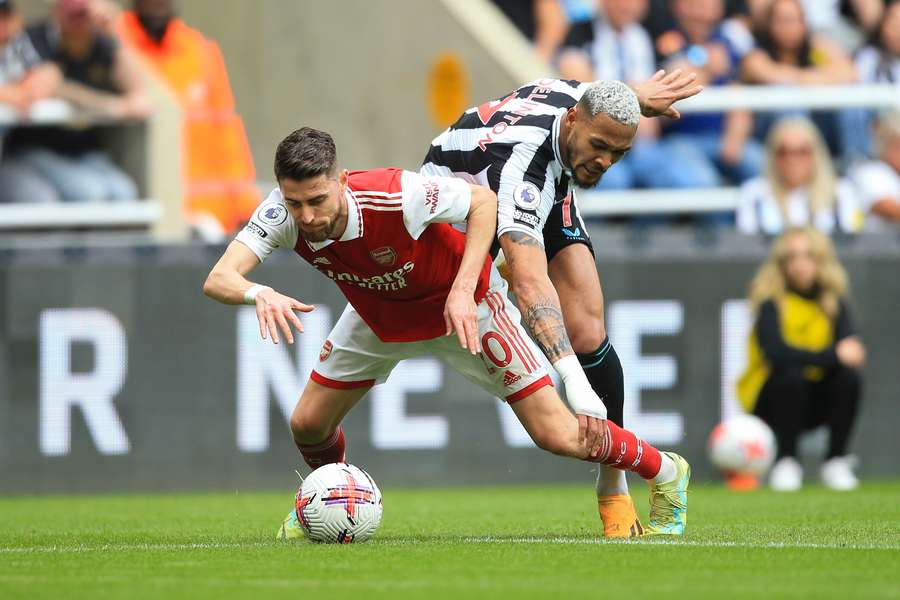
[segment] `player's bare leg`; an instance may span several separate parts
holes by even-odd
[[[648,527],[651,533],[677,534],[683,533],[687,518],[687,488],[691,469],[684,459],[675,454],[662,452],[611,422],[607,421],[607,431],[599,453],[592,457],[579,436],[578,422],[552,387],[545,387],[511,405],[517,417],[539,447],[555,454],[598,463],[623,471],[628,470],[635,472],[650,483],[650,523]]]
[[[605,324],[603,295],[594,257],[586,245],[578,243],[569,245],[558,252],[548,264],[549,275],[558,293],[568,336],[583,368],[594,389],[606,405],[610,420],[623,428],[623,413],[624,391],[621,365],[615,351],[608,342]],[[625,473],[603,465],[599,470],[596,486],[599,513],[603,522],[605,535],[609,537],[631,537],[632,531],[643,532],[629,493]]]
[[[345,416],[369,390],[370,386],[348,389],[337,389],[324,386],[310,379],[307,384],[291,416],[290,427],[294,441],[306,463],[313,469],[328,463],[345,462],[345,442],[343,430],[340,424]],[[276,534],[276,538],[282,540],[303,538],[303,530],[297,518],[295,510],[291,509]]]
[[[339,389],[323,386],[310,378],[291,416],[290,426],[294,441],[306,463],[314,469],[324,464],[335,462],[343,462],[345,445],[343,430],[340,424],[345,416],[369,390],[369,386],[347,389]]]

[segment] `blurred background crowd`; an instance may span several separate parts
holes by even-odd
[[[102,128],[112,123],[144,121],[155,111],[144,82],[152,76],[174,97],[181,111],[182,184],[185,215],[199,232],[214,240],[237,229],[259,202],[260,196],[242,122],[236,111],[226,69],[218,45],[176,17],[172,0],[136,0],[129,11],[108,0],[55,0],[48,3],[48,16],[25,24],[13,0],[0,0],[0,103],[12,108],[2,140],[3,158],[0,167],[0,203],[135,202],[141,197],[136,183],[104,144]],[[55,116],[50,103],[51,118],[42,118],[41,102],[52,98],[64,101],[77,117]]]
[[[256,172],[219,46],[177,16],[172,0],[136,0],[128,7],[106,0],[48,0],[46,16],[25,23],[14,0],[0,0],[0,108],[3,159],[0,163],[0,203],[136,202],[145,193],[104,138],[102,126],[111,122],[140,122],[152,114],[155,108],[146,90],[147,75],[162,83],[181,108],[181,192],[185,217],[195,233],[208,240],[222,239],[241,225],[261,198]],[[659,68],[693,70],[707,88],[750,85],[807,86],[879,84],[900,85],[900,0],[495,0],[496,5],[532,44],[536,57],[561,77],[586,81],[603,78],[640,82]],[[642,216],[628,221],[645,224],[681,221],[735,227],[742,233],[776,235],[788,226],[811,224],[825,232],[853,233],[898,227],[900,213],[900,117],[891,111],[851,107],[822,110],[802,109],[755,111],[739,108],[686,114],[680,121],[644,120],[632,151],[603,177],[598,191],[617,191],[649,188],[695,190],[728,186],[739,190],[734,209],[696,214]],[[88,120],[29,118],[30,110],[49,98],[60,99]]]
[[[806,86],[873,84],[900,84],[900,1],[878,0],[596,0],[499,0],[495,2],[535,45],[536,52],[557,67],[561,77],[580,80],[611,78],[636,84],[660,68],[693,70],[707,88],[740,84]],[[895,113],[854,108],[817,111],[805,110],[754,112],[746,110],[689,114],[679,121],[644,120],[635,147],[599,184],[600,191],[640,188],[707,188],[729,184],[740,186],[740,200],[736,214],[711,215],[713,222],[734,223],[743,233],[777,234],[787,225],[813,224],[822,231],[852,233],[900,224],[900,121]]]

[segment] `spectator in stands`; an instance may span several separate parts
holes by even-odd
[[[887,229],[890,225],[895,231],[900,223],[900,112],[892,112],[880,118],[876,127],[876,145],[880,159],[859,166],[850,174],[860,193],[867,217],[865,229],[874,231]]]
[[[847,275],[837,259],[830,240],[813,227],[789,230],[776,240],[769,257],[756,274],[750,288],[750,299],[756,318],[748,349],[748,367],[738,383],[737,392],[743,406],[769,424],[777,439],[777,461],[770,474],[770,486],[777,491],[795,491],[802,486],[802,469],[797,459],[797,439],[802,432],[825,424],[830,435],[826,459],[820,470],[821,481],[832,490],[849,490],[859,486],[847,454],[848,441],[857,415],[861,392],[860,370],[865,360],[865,349],[858,336],[847,302]]]
[[[10,106],[13,113],[24,114],[29,110],[34,102],[52,95],[59,83],[60,77],[58,69],[42,60],[28,38],[21,30],[21,21],[12,0],[0,0],[0,105]],[[59,201],[58,195],[51,185],[32,169],[16,160],[5,157],[0,164],[0,202],[26,202],[43,203]],[[2,146],[3,130],[0,126],[0,146]]]
[[[742,78],[749,83],[779,85],[834,85],[851,83],[857,80],[856,70],[848,56],[836,43],[822,35],[811,33],[806,24],[803,6],[800,0],[772,0],[756,33],[758,47],[747,54],[741,62]],[[841,155],[842,146],[836,113],[832,112],[813,114],[813,119],[824,133],[832,154]],[[775,121],[789,114],[809,114],[805,111],[788,113],[758,115],[756,126],[757,135],[761,140]]]
[[[884,0],[802,0],[807,19],[807,23],[812,31],[824,35],[840,44],[845,51],[850,52],[856,49],[865,38],[872,33],[880,21],[884,7]]]
[[[856,66],[860,81],[867,83],[888,83],[900,86],[900,0],[891,0],[878,27],[876,28],[869,44],[859,52],[856,58]]]
[[[826,233],[837,231],[853,234],[861,229],[863,218],[857,195],[852,185],[846,180],[838,179],[822,136],[811,121],[803,117],[794,117],[782,121],[772,128],[767,141],[765,175],[747,182],[741,187],[737,218],[737,229],[746,234],[778,235],[790,227],[810,225]]]
[[[811,34],[806,24],[803,6],[799,0],[772,0],[756,33],[758,47],[744,57],[741,67],[744,80],[751,83],[801,85],[853,83],[857,80],[856,70],[847,55],[831,40],[819,34]]]
[[[860,82],[870,84],[888,84],[897,86],[900,95],[900,0],[891,0],[886,8],[881,22],[874,31],[868,45],[858,52],[855,62]],[[846,150],[851,159],[859,157],[867,157],[872,155],[871,138],[871,127],[875,116],[873,111],[862,109],[852,109],[843,112],[842,132]]]
[[[568,33],[559,56],[559,68],[562,78],[583,81],[593,81],[597,79],[613,79],[633,83],[648,79],[656,71],[651,38],[640,24],[648,6],[647,0],[597,0],[598,9],[593,20],[573,24]]]
[[[260,196],[255,181],[255,171],[242,121],[237,113],[226,68],[218,45],[176,17],[172,0],[134,0],[133,10],[121,14],[118,25],[121,35],[127,46],[135,51],[167,85],[178,99],[183,111],[183,165],[186,213],[196,231],[207,240],[220,241],[249,219],[259,202]]]
[[[558,48],[565,38],[568,27],[566,12],[560,0],[492,0],[497,6],[525,37],[534,43],[535,51],[541,60],[549,62],[555,55]]]
[[[664,33],[674,28],[676,24],[672,14],[672,0],[649,0],[650,9],[643,20],[642,24],[654,40]],[[729,38],[731,24],[736,19],[748,19],[748,7],[761,2],[765,2],[769,0],[724,0],[724,13],[726,18],[723,24],[723,33]],[[739,37],[746,38],[748,34],[746,23],[743,32],[738,32]],[[740,42],[732,39],[740,46]]]
[[[55,94],[94,118],[115,121],[147,118],[151,112],[151,105],[144,91],[135,62],[114,38],[102,32],[92,13],[92,0],[56,0],[51,18],[33,25],[27,29],[30,40],[43,59],[54,63],[61,69],[64,79]],[[9,149],[24,163],[42,174],[54,187],[63,200],[69,202],[116,202],[137,200],[138,191],[134,180],[116,164],[103,142],[101,127],[53,127],[18,128],[8,139]]]
[[[750,137],[752,126],[752,116],[748,111],[733,110],[724,114],[720,113],[691,114],[669,124],[665,127],[663,145],[671,160],[658,166],[656,177],[658,187],[709,187],[721,184],[723,175],[736,182],[742,182],[759,174],[763,160],[762,146]],[[739,51],[723,31],[724,4],[722,0],[673,0],[671,4],[676,23],[675,28],[660,35],[656,41],[656,49],[662,67],[668,69],[680,68],[696,72],[700,83],[710,86],[727,85],[734,81],[740,56]]]

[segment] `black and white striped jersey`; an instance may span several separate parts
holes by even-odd
[[[576,81],[542,79],[525,85],[505,97],[468,109],[457,121],[433,141],[421,169],[422,174],[433,176],[457,176],[476,184],[490,187],[498,196],[498,236],[511,231],[523,232],[544,243],[543,228],[554,205],[561,205],[568,218],[561,219],[572,227],[572,211],[583,230],[577,210],[572,210],[572,187],[569,174],[561,161],[558,144],[561,121],[566,112],[576,104],[589,84]]]

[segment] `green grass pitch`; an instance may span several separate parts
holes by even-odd
[[[274,532],[290,505],[290,494],[236,493],[173,495],[0,498],[0,599],[39,598],[129,598],[343,598],[609,598],[900,598],[900,483],[867,483],[856,493],[833,493],[814,486],[796,494],[779,495],[766,491],[738,494],[714,486],[694,486],[690,495],[688,533],[682,538],[607,543],[598,537],[599,526],[591,486],[546,486],[410,490],[386,489],[384,524],[373,542],[346,547],[274,542]],[[640,508],[646,504],[644,484],[632,481],[632,492]]]

